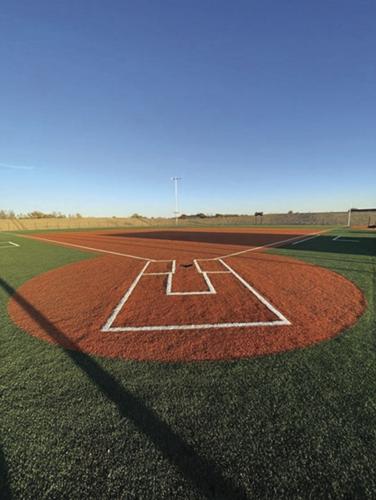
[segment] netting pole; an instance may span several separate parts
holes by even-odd
[[[174,183],[175,201],[175,224],[178,225],[179,208],[178,199],[178,181],[182,179],[179,177],[172,177],[171,179]]]

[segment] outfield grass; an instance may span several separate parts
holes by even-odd
[[[22,244],[20,248],[0,249],[0,409],[0,498],[174,498],[185,499],[208,498],[376,498],[376,371],[376,233],[352,231],[351,238],[359,239],[358,243],[334,242],[327,234],[299,245],[271,250],[331,268],[354,281],[365,293],[369,306],[358,324],[336,339],[299,351],[241,361],[176,364],[130,362],[96,358],[50,345],[27,335],[9,321],[5,307],[10,294],[32,276],[77,260],[91,258],[93,254],[0,233],[0,241],[11,239]],[[338,229],[332,233],[350,237],[349,232]]]

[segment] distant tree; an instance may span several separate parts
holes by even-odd
[[[42,212],[38,211],[34,211],[27,213],[25,217],[28,218],[45,218],[46,216],[47,215]]]
[[[45,213],[45,212],[35,210],[26,214],[22,214],[18,217],[23,218],[41,219],[48,218],[64,218],[67,216],[66,215],[60,212]]]
[[[15,218],[15,213],[11,210],[0,210],[0,218],[3,219]]]

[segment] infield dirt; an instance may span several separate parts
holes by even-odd
[[[25,283],[9,303],[9,312],[13,320],[28,333],[52,343],[97,355],[140,360],[185,361],[229,359],[263,355],[301,348],[334,337],[356,322],[366,306],[363,295],[355,285],[341,276],[328,270],[290,258],[272,255],[260,250],[226,258],[225,262],[288,318],[291,324],[210,329],[204,328],[150,331],[102,331],[104,325],[123,296],[145,265],[145,261],[114,255],[105,255],[50,271]],[[237,322],[248,321],[273,321],[273,313],[229,274],[214,273],[221,269],[217,260],[203,261],[203,271],[211,271],[210,279],[218,293],[211,295],[185,295],[167,296],[166,291],[167,274],[143,276],[127,303],[119,312],[114,327],[133,327]],[[230,232],[219,238],[214,231],[186,235],[187,231],[170,234],[128,235],[67,233],[47,236],[59,243],[70,243],[124,251],[137,250],[144,255],[143,259],[177,257],[177,268],[173,283],[174,291],[205,291],[207,285],[191,264],[193,258],[219,257],[224,249],[228,253],[244,250],[244,245],[240,244],[238,228],[235,242],[223,243]],[[256,246],[275,241],[276,233],[280,240],[297,236],[295,232],[271,233],[269,228],[268,233],[243,233],[248,246],[252,238]],[[153,263],[152,272],[168,272],[170,263]],[[213,244],[201,239],[213,238]],[[194,236],[196,241],[186,240]]]

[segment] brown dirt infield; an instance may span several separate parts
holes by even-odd
[[[145,261],[114,255],[105,255],[59,268],[38,276],[22,285],[7,307],[14,322],[31,335],[70,349],[81,350],[94,355],[140,360],[177,361],[216,360],[252,357],[305,347],[336,336],[354,323],[366,307],[363,295],[355,285],[336,273],[290,258],[273,255],[258,251],[225,258],[225,262],[274,306],[290,321],[291,325],[239,327],[211,329],[103,332],[102,328],[120,300],[145,265]],[[276,316],[230,274],[222,274],[223,267],[219,261],[201,261],[201,270],[211,272],[210,279],[217,292],[215,295],[166,295],[166,274],[143,276],[114,322],[115,327],[130,326],[134,327],[252,321],[271,322]],[[156,259],[178,258],[172,291],[203,291],[208,289],[203,277],[191,264],[194,257],[211,258],[245,249],[236,236],[235,243],[218,241],[213,230],[213,244],[201,239],[198,230],[194,230],[192,235],[178,235],[176,240],[166,239],[177,234],[124,236],[92,233],[57,233],[53,237],[56,242],[67,242],[124,252],[142,248],[145,256]],[[295,236],[297,232],[257,233],[252,229],[254,245],[259,245],[272,240],[276,233],[280,240]],[[170,263],[152,262],[150,272],[157,273],[170,271]],[[243,231],[249,242],[253,239],[248,231]],[[204,238],[208,238],[206,229]]]
[[[236,252],[240,252],[252,247],[278,244],[280,242],[288,239],[301,238],[312,233],[312,229],[266,228],[197,228],[183,228],[185,229],[136,230],[132,229],[126,230],[108,230],[68,232],[50,232],[46,234],[33,234],[32,238],[44,240],[70,246],[95,249],[137,256],[147,259],[176,259],[182,262],[186,261],[191,262],[195,258],[214,258]]]

